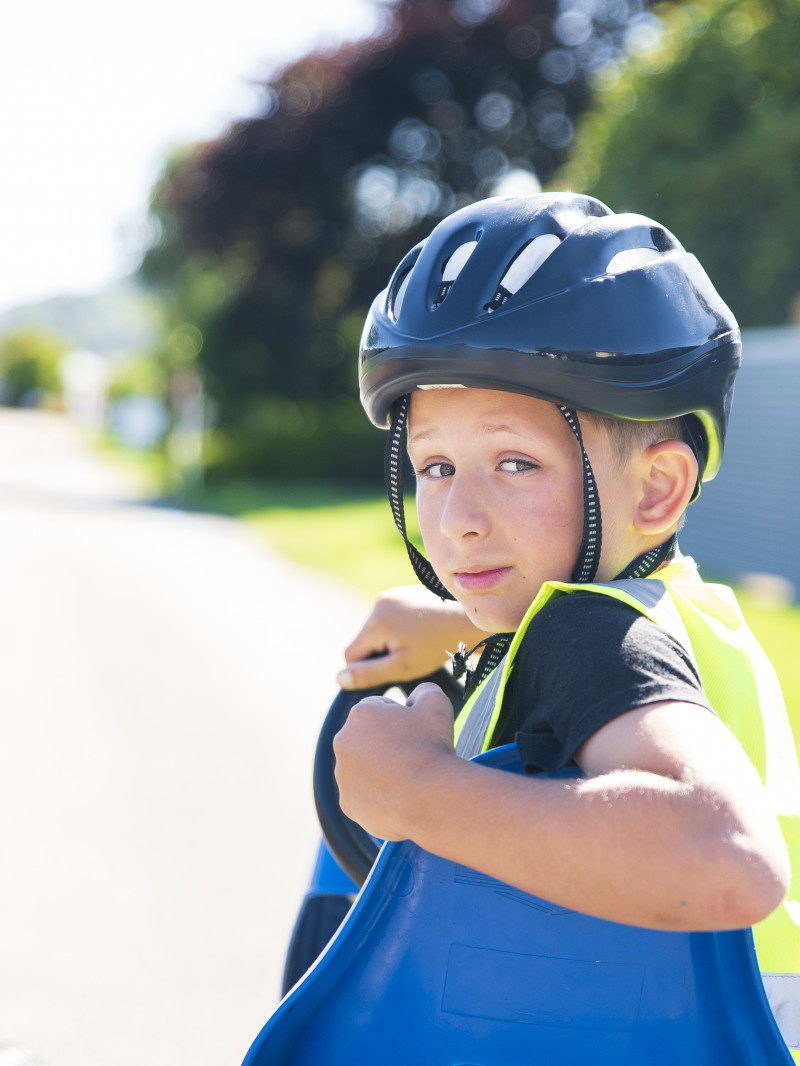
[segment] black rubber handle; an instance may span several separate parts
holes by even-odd
[[[359,887],[364,882],[378,853],[379,845],[363,828],[344,814],[339,804],[339,793],[334,774],[335,760],[332,740],[343,726],[353,706],[367,696],[385,693],[391,688],[398,688],[406,694],[423,681],[433,682],[441,687],[454,704],[456,715],[462,706],[464,697],[463,689],[447,670],[443,669],[427,677],[408,682],[389,684],[365,690],[341,690],[334,699],[321,728],[315,755],[313,778],[315,804],[322,831],[329,848],[341,867]]]

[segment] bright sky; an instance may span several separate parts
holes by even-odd
[[[376,27],[374,0],[227,0],[219,6],[180,0],[138,0],[137,4],[116,5],[104,0],[45,0],[41,3],[17,4],[6,20],[0,45],[0,310],[55,294],[91,292],[132,269],[144,236],[147,197],[170,145],[210,138],[220,133],[231,119],[254,112],[260,96],[251,82],[313,47],[364,36]]]

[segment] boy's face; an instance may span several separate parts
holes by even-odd
[[[417,477],[417,511],[426,552],[440,580],[464,607],[475,625],[487,632],[515,630],[545,580],[570,580],[581,542],[583,523],[583,483],[579,447],[567,423],[554,404],[518,394],[476,389],[445,388],[412,393],[409,424],[409,452]],[[591,427],[586,427],[586,446],[600,485],[605,534],[607,494],[603,492],[604,471],[596,468],[605,464],[607,449],[590,448]]]

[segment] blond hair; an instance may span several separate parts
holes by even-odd
[[[684,420],[680,417],[663,420],[649,421],[616,418],[582,410],[579,415],[581,421],[587,422],[601,429],[613,447],[614,459],[620,467],[624,466],[637,450],[642,450],[653,444],[666,440],[679,440],[692,446]]]

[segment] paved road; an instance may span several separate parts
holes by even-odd
[[[284,950],[313,860],[317,836],[310,789],[310,768],[318,725],[331,697],[340,648],[356,626],[364,606],[342,589],[274,558],[248,531],[229,521],[144,506],[124,479],[86,451],[76,430],[56,416],[0,410],[0,1066],[23,1062],[4,1046],[25,1047],[46,1066],[236,1066],[278,998]]]

